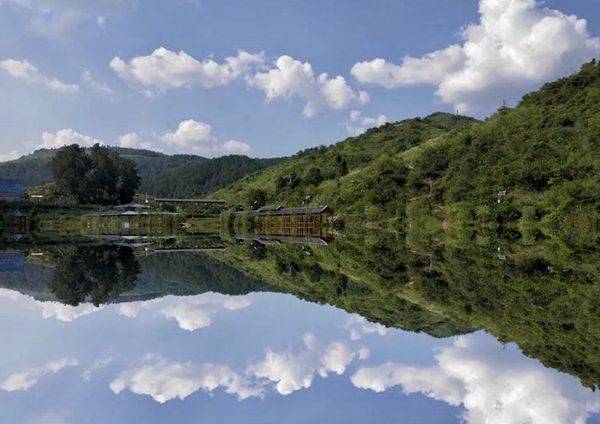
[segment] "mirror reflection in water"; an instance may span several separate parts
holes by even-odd
[[[282,221],[254,226],[251,231],[188,235],[98,235],[68,243],[20,239],[0,253],[2,331],[15,348],[3,353],[0,402],[15,417],[29,416],[18,404],[42,393],[47,401],[39,407],[53,410],[51,403],[80,421],[93,416],[107,422],[128,421],[138,413],[190,423],[200,414],[213,420],[235,421],[245,417],[258,422],[274,422],[283,410],[300,423],[316,411],[330,422],[414,421],[443,422],[535,422],[541,416],[549,422],[598,422],[600,398],[596,389],[600,382],[600,310],[597,265],[585,257],[574,258],[539,249],[527,249],[503,239],[457,246],[446,240],[419,244],[393,232],[326,226],[327,231],[306,225],[292,234]],[[84,399],[90,395],[100,399],[92,411],[72,407],[61,399]],[[343,408],[328,408],[332,399]]]

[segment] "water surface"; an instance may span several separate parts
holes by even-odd
[[[408,303],[397,295],[397,288],[362,282],[334,260],[341,251],[349,262],[352,253],[344,242],[324,247],[294,245],[261,247],[246,241],[231,243],[226,250],[154,251],[138,244],[133,248],[122,244],[78,245],[22,248],[4,252],[3,270],[0,274],[0,330],[4,347],[0,354],[0,408],[5,423],[197,423],[304,423],[310,421],[340,423],[599,423],[600,395],[582,375],[546,365],[512,341],[501,340],[487,329],[454,320],[429,305]],[[581,369],[593,368],[596,359],[581,357]],[[547,343],[563,344],[548,330]],[[272,266],[278,277],[267,281]],[[405,272],[386,263],[386,269]],[[237,260],[248,266],[231,266]],[[379,255],[380,261],[393,261]]]

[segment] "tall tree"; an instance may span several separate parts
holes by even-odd
[[[90,150],[90,159],[92,163],[92,168],[87,179],[89,199],[92,203],[107,204],[115,204],[118,200],[118,186],[120,173],[119,164],[120,158],[116,153],[112,154],[107,147],[96,144]]]
[[[135,288],[137,275],[140,271],[140,266],[131,248],[112,246],[96,246],[92,247],[78,247],[59,258],[56,269],[49,286],[58,300],[66,304],[74,306],[84,302],[91,302],[96,306],[107,303],[117,298],[122,293]]]
[[[141,180],[137,172],[134,162],[128,159],[121,159],[120,176],[119,199],[121,203],[127,203],[131,202],[135,194],[141,183]]]
[[[80,201],[86,197],[86,192],[87,188],[86,184],[87,176],[92,166],[91,160],[87,155],[84,149],[75,144],[60,148],[50,163],[54,179],[61,194],[65,196],[74,198]]]
[[[130,160],[121,158],[118,154],[106,147],[97,144],[89,149],[89,154],[82,148],[77,145],[66,146],[58,150],[51,164],[54,179],[61,194],[74,199],[81,203],[104,204],[114,204],[120,202],[126,203],[131,201],[140,184],[140,180],[134,163]]]

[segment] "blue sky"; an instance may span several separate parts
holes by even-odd
[[[505,100],[511,105],[523,94],[549,80],[575,71],[582,63],[600,55],[600,2],[596,0],[547,0],[543,4],[530,0],[434,1],[293,1],[133,0],[1,0],[0,11],[0,160],[8,160],[42,146],[55,147],[68,143],[90,144],[97,141],[107,144],[151,148],[170,153],[193,153],[210,156],[239,152],[261,157],[291,154],[302,148],[338,141],[374,125],[444,110],[485,117]]]

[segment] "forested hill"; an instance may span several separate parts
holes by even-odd
[[[188,197],[205,195],[237,180],[247,174],[251,173],[278,162],[278,159],[258,159],[237,155],[226,156],[210,159],[193,155],[167,155],[153,151],[112,147],[121,155],[134,161],[142,180],[140,192],[158,196]],[[13,161],[0,163],[0,178],[11,178],[23,180],[28,186],[37,185],[52,181],[49,163],[55,152],[54,150],[42,149]]]
[[[306,195],[311,195],[313,204],[330,204],[339,212],[362,214],[374,220],[391,222],[395,228],[434,231],[438,229],[466,230],[472,226],[508,229],[531,241],[549,237],[577,246],[597,245],[600,232],[600,66],[593,60],[574,75],[545,85],[536,92],[526,95],[516,108],[503,108],[483,122],[472,122],[465,118],[442,114],[385,125],[330,147],[305,151],[256,175],[249,176],[216,194],[236,202],[250,204],[257,190],[264,190],[261,196],[266,202],[287,205],[299,205]]]
[[[438,112],[423,118],[410,119],[373,128],[356,137],[351,137],[330,146],[321,146],[304,150],[261,172],[244,178],[231,186],[217,192],[216,196],[225,197],[234,204],[249,205],[254,202],[253,196],[258,189],[264,191],[267,203],[275,203],[287,206],[302,204],[306,194],[312,195],[313,203],[330,204],[338,210],[364,212],[366,208],[381,201],[372,197],[390,195],[386,191],[390,185],[395,185],[396,177],[392,175],[362,174],[365,170],[378,161],[392,158],[401,153],[447,133],[472,124],[479,121],[469,117]],[[355,181],[359,175],[361,180]]]

